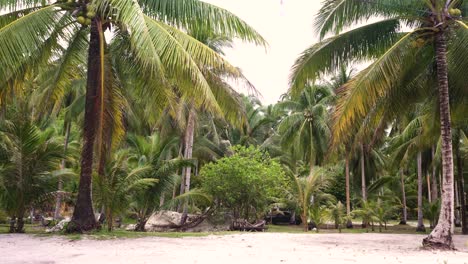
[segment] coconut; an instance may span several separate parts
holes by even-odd
[[[461,10],[459,9],[455,9],[451,8],[450,10],[449,8],[449,14],[452,16],[456,17],[460,17],[461,15]]]
[[[86,18],[82,16],[80,16],[77,18],[77,22],[83,25],[85,25],[86,21]]]
[[[87,25],[87,26],[91,25],[92,21],[90,18],[86,18],[85,21],[85,25]]]
[[[96,12],[92,11],[88,11],[86,14],[86,17],[91,18],[91,19],[95,17],[96,16]]]

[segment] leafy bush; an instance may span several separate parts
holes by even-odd
[[[246,148],[238,146],[232,148],[233,156],[223,158],[214,163],[210,163],[203,167],[200,173],[202,188],[205,192],[213,197],[216,205],[224,209],[228,209],[235,219],[241,218],[250,219],[254,218],[256,219],[266,211],[269,204],[276,198],[282,194],[286,180],[284,173],[280,165],[266,154],[253,147]]]

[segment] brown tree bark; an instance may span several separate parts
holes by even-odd
[[[417,155],[417,162],[418,192],[417,198],[418,210],[418,222],[416,230],[418,232],[425,232],[425,227],[423,221],[423,179],[422,172],[422,154],[420,150]]]
[[[96,17],[91,24],[89,49],[88,54],[88,65],[87,80],[84,124],[83,133],[83,144],[81,156],[81,170],[77,200],[71,221],[67,227],[67,232],[78,232],[89,231],[98,228],[98,224],[95,218],[94,213],[91,194],[91,186],[93,166],[93,162],[95,135],[97,125],[96,114],[99,110],[99,105],[98,94],[101,83],[101,63],[103,59],[101,55],[102,36],[102,24],[99,18]]]
[[[450,112],[448,79],[447,52],[447,41],[444,31],[441,29],[436,35],[435,45],[436,49],[437,79],[438,83],[441,126],[442,150],[442,171],[443,175],[441,184],[442,188],[441,198],[442,197],[440,214],[438,223],[429,236],[423,239],[423,246],[427,248],[436,248],[453,249],[454,246],[452,238],[454,230],[454,191],[453,186],[454,178],[453,163],[452,140]]]

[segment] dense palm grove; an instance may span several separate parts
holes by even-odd
[[[246,23],[227,11],[197,0],[88,0],[50,1],[28,0],[0,0],[0,206],[10,232],[24,232],[25,220],[37,211],[57,219],[71,215],[66,232],[90,231],[105,223],[109,231],[123,218],[133,219],[136,231],[143,231],[150,216],[161,209],[183,213],[178,229],[192,223],[188,215],[229,215],[234,220],[242,219],[252,222],[263,218],[271,208],[287,208],[299,216],[306,231],[312,223],[318,230],[325,221],[332,221],[337,229],[352,228],[358,218],[364,228],[384,227],[392,219],[404,224],[411,219],[418,221],[417,230],[434,229],[422,244],[431,247],[452,247],[453,225],[462,226],[462,233],[468,233],[466,194],[466,166],[468,158],[467,86],[468,52],[467,1],[350,0],[325,0],[315,20],[315,27],[321,40],[300,54],[292,70],[290,88],[275,105],[261,105],[254,88],[238,69],[225,60],[222,50],[236,39],[267,47],[266,41]],[[234,83],[245,88],[246,95],[241,94],[230,85]],[[424,226],[423,219],[427,219],[431,226]],[[101,219],[96,219],[95,212],[101,213]]]

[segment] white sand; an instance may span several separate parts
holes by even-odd
[[[196,263],[236,264],[255,263],[292,263],[296,264],[309,263],[325,264],[330,263],[370,263],[374,264],[391,263],[468,263],[468,236],[456,236],[454,240],[458,251],[454,252],[434,252],[421,250],[420,245],[423,235],[357,234],[308,234],[248,233],[220,236],[173,238],[145,237],[147,238],[108,240],[102,241],[85,239],[77,241],[69,241],[61,237],[40,238],[28,235],[0,235],[0,263],[154,263],[168,264],[173,263],[189,264]]]

